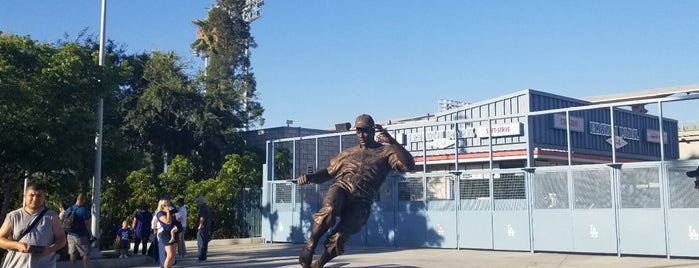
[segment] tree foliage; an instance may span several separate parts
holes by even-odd
[[[207,58],[209,62],[203,79],[206,92],[206,123],[209,129],[224,129],[229,126],[229,132],[235,128],[245,128],[258,124],[263,125],[265,120],[261,117],[264,110],[257,100],[256,86],[254,75],[250,69],[249,48],[257,46],[250,34],[250,24],[244,20],[242,15],[246,0],[219,0],[216,6],[210,9],[206,19],[193,21],[199,27],[197,33],[198,39],[190,46],[201,56]]]
[[[93,167],[95,127],[95,107],[100,96],[109,93],[107,87],[112,81],[103,78],[104,70],[98,66],[94,52],[84,45],[70,43],[59,46],[40,44],[26,37],[3,34],[0,38],[0,101],[0,166],[3,171],[0,175],[1,182],[6,186],[3,191],[7,191],[3,205],[3,213],[7,211],[9,204],[8,197],[17,191],[21,180],[26,176],[46,178],[66,177],[73,180],[53,180],[64,185],[85,189],[87,185],[79,186],[78,178],[84,178],[85,172]]]
[[[29,38],[0,33],[0,182],[6,186],[0,189],[3,195],[2,216],[13,206],[21,205],[21,181],[25,178],[47,183],[50,195],[49,206],[54,207],[61,203],[73,203],[78,192],[91,193],[91,180],[95,164],[95,141],[98,99],[104,99],[102,168],[101,217],[102,233],[111,234],[111,224],[130,218],[142,202],[154,209],[161,194],[186,198],[192,225],[197,212],[192,201],[198,196],[206,196],[212,209],[217,237],[233,237],[241,234],[236,227],[239,219],[235,209],[236,199],[241,189],[260,187],[264,157],[246,150],[244,142],[236,132],[259,123],[263,125],[262,108],[257,99],[255,78],[250,69],[249,48],[255,46],[248,23],[241,19],[244,0],[223,0],[211,9],[206,19],[194,22],[199,26],[199,38],[192,46],[211,60],[205,74],[194,79],[184,71],[187,67],[173,52],[157,52],[128,54],[111,40],[106,43],[106,60],[104,66],[99,66],[99,46],[95,39],[81,32],[75,41],[59,41],[53,44],[43,44]],[[166,171],[160,167],[165,162],[169,165]]]

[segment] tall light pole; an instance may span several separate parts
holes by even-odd
[[[97,130],[95,141],[95,163],[93,181],[92,208],[91,209],[91,231],[95,238],[91,252],[91,256],[101,256],[101,251],[99,250],[100,240],[100,211],[101,179],[102,144],[103,116],[103,97],[100,96],[98,105],[97,116],[97,122],[96,126]],[[104,50],[105,36],[106,14],[106,0],[102,0],[100,31],[99,58],[99,65],[101,69],[104,64]],[[100,80],[100,86],[101,86],[104,81]]]
[[[243,20],[249,24],[261,16],[261,6],[264,5],[264,0],[246,0],[246,5],[243,10],[243,15],[242,13]],[[243,98],[243,110],[245,117],[244,128],[245,132],[249,130],[248,114],[247,109],[247,104],[248,84],[246,81],[244,85]],[[248,38],[245,43],[246,46],[244,52],[246,59],[249,59],[249,51],[250,39]],[[245,79],[248,79],[249,70],[249,66],[245,66],[244,71],[244,75]]]

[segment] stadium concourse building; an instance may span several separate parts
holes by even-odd
[[[398,124],[391,121],[384,123],[415,157],[417,163],[426,172],[497,168],[499,169],[567,165],[661,160],[660,130],[663,130],[664,160],[678,159],[679,153],[677,120],[663,119],[661,129],[659,117],[620,108],[611,109],[606,107],[585,110],[583,106],[592,106],[590,102],[528,89],[495,98],[456,107],[416,121],[405,120]],[[579,106],[579,110],[561,110],[557,112],[542,112]],[[613,153],[616,160],[612,161]]]
[[[381,187],[365,227],[349,241],[361,245],[488,249],[503,250],[579,252],[589,253],[688,256],[699,257],[699,236],[695,227],[699,214],[687,208],[699,208],[699,199],[687,197],[695,193],[684,172],[696,168],[697,163],[679,161],[677,120],[648,114],[609,104],[603,104],[527,89],[490,99],[451,107],[431,115],[380,122],[415,157],[417,170],[404,174],[391,174]],[[336,124],[337,132],[266,140],[267,161],[264,169],[262,211],[268,218],[262,222],[262,236],[266,241],[303,243],[310,234],[311,216],[320,207],[323,196],[332,182],[322,184],[296,185],[290,179],[327,167],[331,159],[344,149],[357,145],[356,136],[345,123]],[[286,149],[293,158],[281,165],[275,153]]]

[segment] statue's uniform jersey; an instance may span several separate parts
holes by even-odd
[[[382,145],[376,148],[363,148],[356,146],[346,149],[332,159],[327,169],[329,175],[336,178],[335,185],[346,190],[356,199],[372,201],[391,170],[406,171],[409,169],[406,163],[401,162],[401,159],[411,159],[412,157],[401,145],[395,144],[393,145]]]

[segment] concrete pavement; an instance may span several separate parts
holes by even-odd
[[[699,267],[699,259],[689,259],[657,257],[622,257],[603,255],[552,253],[508,252],[502,251],[414,248],[372,247],[348,245],[345,254],[334,259],[326,267],[360,268],[379,267],[387,268],[452,267],[483,268],[487,267],[510,268],[530,267],[541,268],[581,268],[585,267],[602,268],[608,267],[631,268],[680,268]],[[285,268],[299,268],[297,257],[301,249],[302,244],[265,244],[245,241],[227,240],[216,240],[211,242],[208,261],[204,263],[196,263],[196,243],[188,243],[188,256],[179,260],[175,267],[200,267]],[[128,259],[99,259],[91,261],[91,267],[138,267],[142,268],[159,267],[151,258],[135,256]],[[66,268],[71,266],[66,262],[60,262],[57,268]]]

